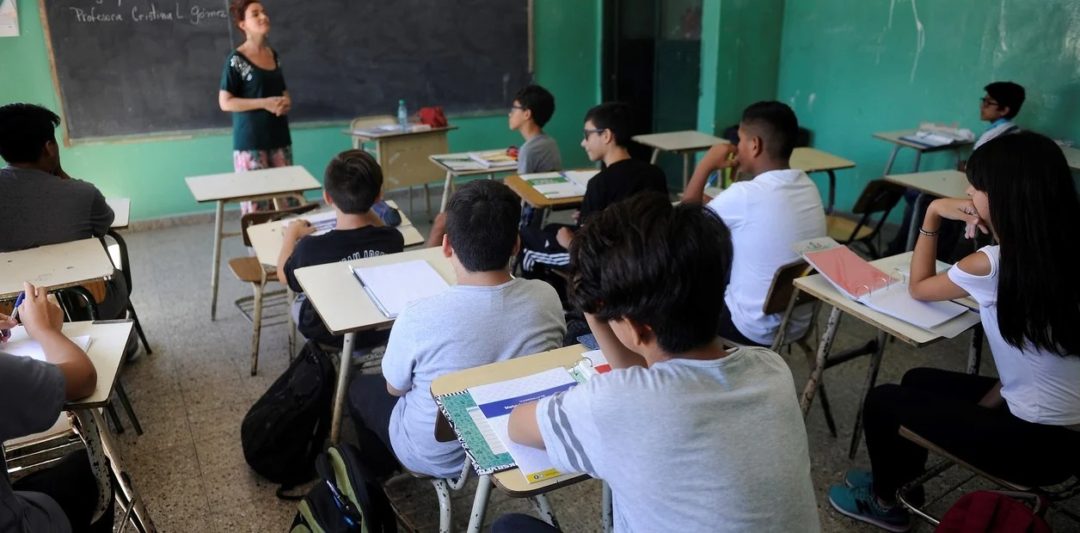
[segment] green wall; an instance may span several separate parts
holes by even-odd
[[[892,145],[870,138],[873,132],[916,127],[921,120],[955,124],[981,134],[986,124],[979,121],[978,106],[984,84],[996,80],[1014,80],[1027,88],[1027,100],[1017,120],[1020,125],[1054,137],[1080,141],[1080,4],[1074,0],[788,0],[785,10],[777,96],[793,106],[802,124],[813,131],[814,146],[857,162],[856,170],[838,173],[838,209],[849,209],[867,181],[880,177]],[[953,157],[936,154],[923,158],[922,170],[950,167]],[[893,172],[908,172],[913,162],[909,149],[896,162]]]
[[[62,161],[69,174],[92,181],[108,196],[124,196],[132,198],[132,217],[136,220],[209,210],[212,206],[195,204],[182,179],[186,176],[232,171],[230,135],[224,132],[183,139],[80,144],[62,149]],[[559,141],[565,165],[581,165],[587,161],[579,145],[581,118],[587,108],[599,102],[600,1],[544,0],[535,2],[535,80],[550,89],[557,99],[557,112],[546,130]],[[55,110],[58,106],[36,0],[18,0],[20,37],[0,39],[0,104],[20,101],[37,103]],[[507,129],[505,112],[499,111],[489,116],[449,119],[460,128],[450,134],[451,151],[508,146],[522,142],[519,135]],[[318,177],[331,155],[350,146],[349,138],[340,133],[344,124],[317,128],[293,125],[294,160]],[[215,102],[216,90],[208,89],[208,102]],[[433,169],[433,178],[442,177]]]

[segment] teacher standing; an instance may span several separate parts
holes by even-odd
[[[256,0],[231,0],[230,12],[236,25],[246,36],[245,42],[229,54],[223,70],[219,95],[220,110],[232,113],[233,131],[233,155],[234,171],[239,172],[292,165],[291,139],[287,117],[291,104],[277,53],[268,45],[267,38],[270,28],[270,20],[261,3]],[[267,202],[244,202],[241,207],[244,213],[268,208]]]

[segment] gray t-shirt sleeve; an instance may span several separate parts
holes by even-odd
[[[418,321],[411,319],[410,306],[406,306],[394,323],[381,364],[383,375],[388,384],[399,391],[409,391],[413,386],[413,374],[416,363],[417,350],[412,340],[417,336],[426,334],[423,328],[418,329],[415,325]],[[430,328],[427,333],[431,333]]]
[[[597,416],[603,416],[602,412],[597,412],[592,402],[595,392],[590,390],[595,384],[591,381],[559,394],[541,399],[538,403],[536,414],[538,425],[549,457],[555,467],[563,472],[583,472],[593,477],[604,478],[603,472],[601,442]]]
[[[93,235],[97,236],[101,236],[106,234],[114,220],[115,215],[102,193],[94,186],[93,191],[94,198],[91,205],[90,222]]]
[[[523,174],[557,171],[562,169],[561,158],[557,143],[550,137],[545,134],[541,134],[529,140],[522,145],[518,155],[518,173]]]
[[[3,406],[4,414],[0,418],[0,442],[46,430],[56,421],[65,401],[65,381],[62,373],[55,365],[25,357],[15,356],[0,352],[0,406]]]

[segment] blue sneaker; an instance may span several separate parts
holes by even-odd
[[[871,471],[857,468],[854,468],[847,471],[844,478],[845,485],[850,488],[868,487],[872,487],[873,477]]]
[[[829,502],[839,512],[849,517],[866,522],[887,530],[899,533],[908,531],[911,527],[911,518],[909,513],[901,506],[886,507],[880,504],[872,492],[870,487],[850,487],[835,485],[829,489]]]

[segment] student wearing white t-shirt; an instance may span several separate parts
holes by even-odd
[[[726,352],[715,330],[723,302],[702,289],[726,277],[733,251],[725,225],[711,211],[692,205],[671,206],[665,195],[649,192],[614,204],[597,214],[577,234],[571,253],[572,301],[584,314],[613,370],[565,392],[514,408],[509,421],[510,439],[545,450],[560,471],[580,471],[607,482],[612,489],[615,531],[818,531],[820,527],[810,472],[807,437],[789,368],[777,354],[761,347],[745,347]],[[493,525],[493,531],[551,531],[553,526],[512,514]]]
[[[896,532],[910,528],[910,515],[896,503],[896,490],[922,473],[928,452],[898,435],[898,428],[904,426],[974,466],[1001,478],[1033,487],[1057,484],[1080,471],[1080,310],[1080,289],[1075,272],[1080,260],[1073,230],[1080,203],[1065,157],[1053,141],[1036,133],[1022,132],[993,139],[974,152],[967,166],[970,199],[938,199],[928,207],[911,262],[910,294],[917,299],[930,301],[947,300],[970,295],[978,304],[981,319],[1000,379],[927,368],[908,371],[900,384],[879,385],[868,395],[863,418],[872,472],[856,470],[846,474],[846,486],[832,486],[829,500],[839,512]],[[935,242],[943,219],[966,222],[969,238],[979,231],[992,234],[997,244],[985,247],[961,260],[946,273],[935,274]]]
[[[730,230],[735,251],[730,281],[724,294],[725,309],[721,317],[720,335],[739,344],[770,345],[781,322],[781,314],[764,315],[763,309],[774,274],[781,267],[800,258],[792,249],[794,243],[826,235],[825,214],[818,189],[802,170],[790,168],[789,161],[798,133],[798,123],[794,112],[784,103],[771,101],[752,104],[744,110],[738,129],[739,144],[718,144],[708,151],[696,168],[682,198],[684,203],[700,203],[708,199],[702,194],[709,175],[719,169],[734,168],[741,178],[708,203],[708,207],[718,214]],[[788,337],[795,338],[809,326],[811,308],[801,308],[792,314]]]

